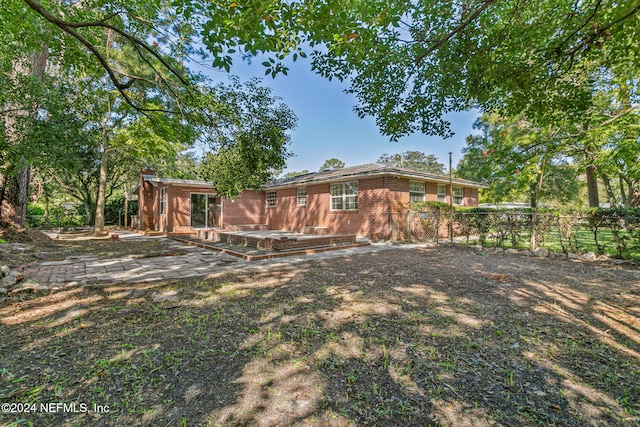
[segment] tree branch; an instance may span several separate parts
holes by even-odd
[[[572,56],[576,54],[581,48],[588,46],[593,42],[600,36],[606,33],[610,28],[623,22],[639,12],[640,12],[640,3],[639,3],[625,14],[601,28],[596,31],[589,37],[585,40],[575,46],[569,53]]]
[[[618,119],[640,108],[640,105],[636,105],[624,110],[617,114],[613,116],[609,119],[592,128],[593,129],[603,127],[607,125],[612,123]]]
[[[95,27],[99,27],[111,30],[128,40],[136,49],[143,60],[150,65],[148,60],[145,59],[140,50],[141,48],[148,52],[162,63],[162,65],[178,78],[181,83],[188,87],[189,82],[161,55],[144,42],[123,30],[106,22],[119,13],[114,13],[98,21],[78,22],[71,22],[60,19],[46,9],[36,0],[24,0],[29,7],[45,19],[76,39],[86,47],[96,58],[102,67],[107,73],[114,86],[123,97],[126,103],[136,110],[142,112],[146,111],[171,112],[159,109],[148,109],[137,106],[126,92],[132,85],[135,81],[129,81],[124,83],[119,80],[115,72],[107,60],[93,44],[76,31],[77,28]],[[156,74],[160,75],[155,68],[152,67]]]
[[[414,61],[415,65],[421,61],[427,56],[438,48],[443,45],[479,17],[482,12],[488,8],[498,0],[487,0],[480,8],[475,11],[465,20],[445,36],[437,40],[433,40],[433,45],[419,54]]]

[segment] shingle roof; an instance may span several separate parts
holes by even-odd
[[[212,188],[212,184],[205,181],[193,180],[180,179],[170,178],[162,178],[152,175],[143,175],[143,179],[149,182],[156,183],[171,184],[177,186],[190,186],[205,187]]]
[[[290,178],[281,179],[265,185],[263,189],[274,189],[291,187],[308,184],[342,181],[355,178],[362,178],[378,176],[390,176],[449,184],[449,177],[447,176],[412,170],[403,168],[391,167],[375,163],[370,163],[356,166],[305,174]],[[143,175],[143,180],[153,183],[161,183],[182,186],[193,186],[207,188],[212,188],[210,183],[203,181],[168,178],[162,178],[152,175]],[[476,188],[486,188],[486,185],[476,182],[457,178],[453,178],[452,183],[467,187]]]
[[[212,189],[212,184],[204,181],[179,179],[171,178],[161,178],[154,175],[149,175],[143,174],[142,179],[155,185],[158,183],[168,184],[176,186],[187,186],[205,188]],[[133,188],[132,192],[136,192],[140,185],[139,181]]]
[[[265,189],[272,189],[296,186],[305,184],[338,181],[354,178],[378,176],[391,176],[435,182],[444,183],[449,183],[449,177],[442,175],[402,168],[392,167],[387,166],[376,163],[371,163],[362,165],[301,175],[295,177],[278,180],[264,186]],[[486,188],[484,184],[473,181],[456,178],[452,178],[453,183],[467,187],[478,188]]]

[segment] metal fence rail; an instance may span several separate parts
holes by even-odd
[[[534,247],[544,247],[552,251],[584,253],[589,251],[624,258],[640,258],[640,210],[611,209],[581,212],[571,214],[561,213],[538,213],[517,211],[461,212],[454,213],[452,230],[455,238],[485,246],[506,248],[527,249]],[[425,212],[408,212],[393,215],[393,228],[392,239],[397,240],[419,242],[436,242],[450,237],[449,232],[450,216],[434,210]]]

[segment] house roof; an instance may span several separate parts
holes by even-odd
[[[385,166],[377,163],[369,163],[369,164],[305,174],[294,177],[277,180],[264,186],[264,189],[274,189],[290,187],[308,184],[341,181],[357,178],[366,178],[380,176],[388,176],[428,181],[449,184],[449,177],[442,175],[402,168]],[[466,187],[477,188],[486,188],[486,185],[473,181],[456,178],[451,178],[452,183]]]
[[[402,168],[392,167],[374,163],[369,164],[305,174],[294,177],[277,180],[262,187],[267,190],[293,187],[303,185],[330,182],[344,181],[349,179],[366,178],[381,176],[389,176],[449,184],[449,177],[442,175]],[[187,186],[212,189],[212,184],[204,181],[176,179],[170,178],[161,178],[154,175],[142,175],[143,179],[155,185],[159,183],[176,186]],[[473,181],[456,178],[452,178],[451,183],[466,187],[477,188],[486,188],[486,185]],[[137,191],[139,184],[132,191]]]
[[[212,184],[206,181],[194,180],[179,179],[171,178],[162,178],[152,175],[143,175],[144,180],[153,183],[157,183],[170,184],[174,186],[192,186],[212,188]]]
[[[143,180],[151,183],[152,185],[157,186],[158,183],[175,186],[184,186],[204,188],[208,189],[212,189],[212,184],[204,181],[169,178],[161,178],[154,175],[147,175],[143,174],[142,177]],[[141,183],[137,183],[132,192],[137,192]]]

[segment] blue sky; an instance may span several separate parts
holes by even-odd
[[[447,118],[451,123],[455,136],[446,139],[416,134],[404,138],[396,142],[390,142],[388,138],[380,134],[372,117],[360,119],[353,110],[356,100],[354,96],[343,92],[349,85],[338,81],[330,81],[312,72],[308,61],[300,61],[290,64],[290,69],[287,76],[281,75],[274,78],[264,76],[264,67],[255,58],[251,65],[239,61],[231,68],[231,73],[240,77],[242,81],[255,77],[262,78],[263,85],[271,87],[274,91],[298,116],[298,126],[292,133],[292,142],[290,149],[296,155],[289,159],[285,172],[308,170],[312,172],[317,171],[325,160],[332,158],[340,159],[350,166],[374,162],[384,153],[398,153],[410,150],[433,154],[448,168],[448,152],[452,152],[454,169],[461,156],[461,152],[466,136],[475,132],[471,126],[479,114],[475,111],[449,114]],[[212,71],[208,73],[215,81],[226,82],[226,73]]]

